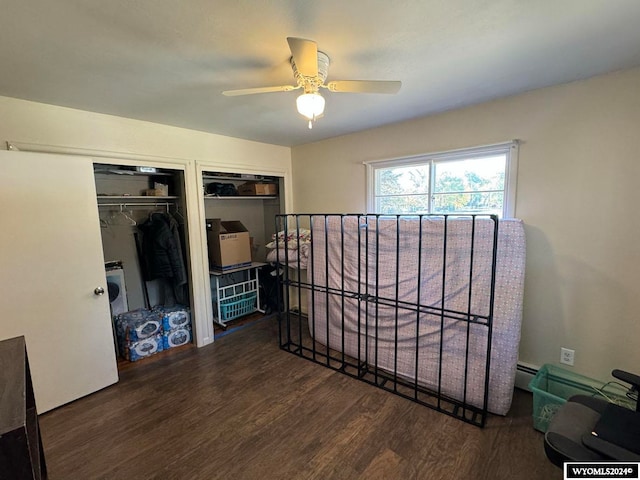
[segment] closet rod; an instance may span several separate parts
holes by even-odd
[[[166,202],[148,203],[144,203],[137,202],[133,203],[98,203],[98,207],[120,207],[125,208],[125,207],[129,208],[134,207],[155,207],[162,206],[167,207],[176,205],[175,202]]]

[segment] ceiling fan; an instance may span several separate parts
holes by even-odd
[[[325,83],[327,76],[330,59],[324,52],[318,51],[316,42],[302,38],[288,37],[287,39],[292,55],[290,60],[296,85],[291,85],[251,88],[222,91],[225,96],[233,96],[275,92],[283,92],[301,89],[305,92],[299,96],[296,101],[298,112],[308,119],[308,125],[311,129],[313,122],[324,113],[325,100],[319,93],[319,88],[325,88],[331,92],[342,93],[371,93],[394,94],[398,92],[401,86],[401,81],[336,80]]]

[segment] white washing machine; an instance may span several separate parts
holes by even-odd
[[[107,287],[111,309],[111,313],[112,317],[129,310],[128,305],[123,267],[120,261],[105,262],[105,264]]]
[[[105,267],[107,287],[109,297],[115,350],[117,356],[121,353],[118,346],[117,337],[113,320],[116,315],[129,311],[128,305],[123,267],[121,261],[105,262]]]

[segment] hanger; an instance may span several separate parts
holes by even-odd
[[[115,220],[115,224],[124,225],[136,226],[137,222],[132,218],[128,212],[124,210],[124,205],[120,204],[120,210],[112,212],[111,216],[111,220]],[[119,218],[121,222],[127,222],[123,223],[117,222]]]
[[[180,218],[180,219],[184,221],[186,220],[184,216],[180,211],[179,207],[176,204],[175,213],[174,211],[174,216],[176,216]]]
[[[178,216],[180,219],[185,220],[185,218],[179,210],[177,205],[167,202],[166,203],[158,204],[156,206],[149,214],[149,219],[155,214],[165,214],[170,217],[173,216],[173,217]],[[170,208],[173,204],[176,208],[174,213],[171,213]]]
[[[124,205],[121,205],[120,208],[120,214],[128,221],[131,226],[136,226],[137,224],[137,222],[129,215],[133,212],[128,213],[127,211],[123,210]]]

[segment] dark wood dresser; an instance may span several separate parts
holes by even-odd
[[[46,466],[39,428],[33,389],[25,345],[24,336],[0,341],[0,480],[21,480],[25,479],[38,480],[47,478]]]

